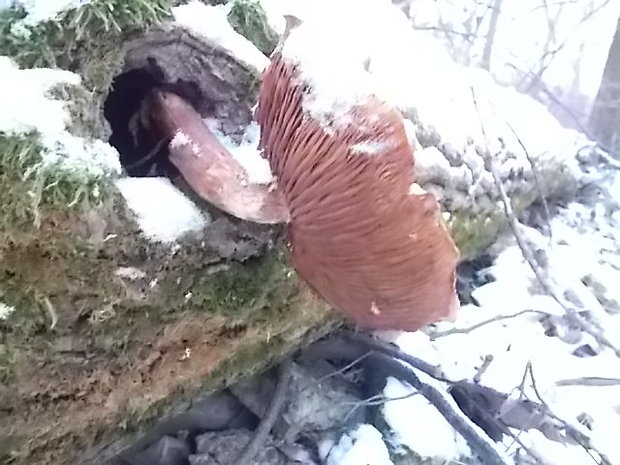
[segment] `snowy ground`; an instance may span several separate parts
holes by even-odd
[[[620,465],[620,359],[613,350],[600,344],[591,335],[567,323],[562,309],[540,286],[510,234],[492,248],[496,256],[492,267],[480,272],[480,282],[490,281],[472,291],[476,304],[464,305],[455,324],[440,324],[426,332],[401,334],[395,341],[405,351],[439,366],[451,380],[473,379],[487,359],[480,383],[516,397],[523,395],[538,401],[544,400],[558,417],[580,429],[591,441],[591,445],[615,465]],[[300,1],[290,2],[308,21],[323,19],[348,40],[332,42],[335,38],[326,33],[321,41],[305,42],[298,36],[297,47],[287,52],[301,59],[326,100],[308,101],[309,109],[319,115],[336,102],[341,104],[373,85],[387,99],[404,106],[416,106],[441,135],[466,144],[466,138],[480,138],[478,117],[471,105],[457,107],[447,98],[439,105],[431,97],[461,78],[468,83],[472,76],[447,74],[458,72],[445,58],[424,62],[431,56],[404,57],[399,44],[416,42],[414,36],[405,35],[406,19],[385,0],[368,0],[374,7],[353,9],[350,1],[327,9],[324,1]],[[526,226],[520,229],[543,266],[570,302],[616,347],[620,347],[620,212],[620,177],[591,166],[580,177],[593,179],[603,191],[599,196],[586,195],[565,206],[554,208],[550,234]],[[50,86],[59,82],[78,84],[78,76],[52,70],[20,71],[5,57],[0,57],[0,70],[5,83],[0,98],[21,103],[7,106],[12,112],[0,112],[0,132],[12,133],[38,130],[49,153],[47,161],[67,167],[88,166],[107,172],[119,171],[114,151],[102,142],[89,143],[66,132],[66,109],[46,93]],[[336,444],[324,444],[324,458],[329,465],[361,464],[384,465],[392,463],[387,453],[386,440],[409,448],[422,456],[458,462],[471,453],[464,441],[420,395],[386,403],[382,411],[391,430],[381,433],[371,425],[362,425],[344,435]],[[488,94],[497,106],[504,106],[519,114],[520,134],[543,152],[565,157],[574,168],[578,167],[576,140],[584,140],[573,132],[560,131],[539,106],[505,91]],[[202,227],[208,221],[166,181],[158,180],[147,181],[157,192],[159,202],[169,197],[168,206],[180,215],[174,226],[163,231],[149,217],[148,199],[136,197],[134,180],[122,180],[117,184],[138,214],[145,233],[154,239],[169,242],[185,231]],[[598,464],[596,453],[578,445],[550,441],[537,429],[515,433],[523,443],[548,463],[565,465]],[[242,48],[242,56],[260,68],[266,61],[223,25],[220,10],[212,17],[219,21],[212,40],[224,40],[230,49]],[[347,73],[356,67],[372,71],[345,94],[339,93],[344,77],[354,79],[358,74]],[[412,389],[391,378],[384,393],[387,398],[400,397]],[[281,31],[283,6],[274,1],[263,0]],[[502,445],[509,456],[516,458],[521,447],[506,435]],[[194,9],[180,9],[176,16],[199,27]],[[246,165],[260,183],[269,179],[270,172],[253,172],[252,163]],[[316,61],[323,50],[346,60]],[[85,156],[91,161],[93,152],[101,156],[98,165],[82,163]],[[368,29],[373,31],[363,43],[352,40]],[[530,365],[537,386],[523,374]],[[0,319],[12,310],[0,302]],[[473,328],[466,330],[483,321],[518,314]],[[410,77],[418,75],[416,90],[412,89]],[[244,144],[237,155],[252,151]],[[51,2],[65,7],[76,2]],[[256,135],[248,132],[248,140],[256,141]],[[377,33],[376,24],[386,27]],[[414,50],[420,51],[424,48],[418,43]],[[540,131],[551,125],[552,131]]]

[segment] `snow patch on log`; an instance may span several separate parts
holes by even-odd
[[[186,4],[174,7],[172,11],[176,24],[206,40],[219,45],[240,60],[253,67],[258,71],[262,71],[269,63],[269,59],[252,43],[234,30],[228,21],[227,16],[230,6],[226,5],[220,5],[208,6],[198,0],[194,0]]]
[[[15,308],[4,303],[0,302],[0,320],[6,320],[15,310]]]
[[[117,180],[115,184],[125,199],[129,207],[136,215],[139,226],[146,237],[156,242],[175,243],[184,233],[201,231],[211,221],[197,206],[172,184],[168,178],[122,178]]]
[[[38,134],[44,150],[41,163],[46,167],[66,171],[83,173],[88,176],[101,176],[121,173],[121,168],[118,153],[112,146],[101,140],[88,140],[71,134],[67,128],[71,120],[65,101],[54,99],[50,94],[54,87],[61,85],[79,86],[81,80],[80,76],[69,71],[43,68],[21,69],[8,57],[0,56],[0,74],[3,79],[3,84],[0,88],[0,100],[2,104],[0,111],[0,133],[19,135],[34,132]]]

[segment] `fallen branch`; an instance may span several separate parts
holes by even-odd
[[[536,310],[527,309],[513,314],[507,315],[500,315],[483,321],[466,328],[453,328],[448,330],[436,332],[430,335],[430,339],[433,340],[450,335],[457,334],[467,334],[488,324],[499,321],[514,318],[527,313],[533,313],[543,315],[549,315],[545,312]]]
[[[616,378],[592,377],[580,377],[582,378],[565,379],[557,381],[556,384],[558,386],[593,386],[598,387],[611,386],[615,386],[620,385],[620,379]]]
[[[292,360],[289,358],[280,365],[279,371],[279,375],[272,401],[267,410],[259,425],[256,429],[252,438],[242,451],[237,460],[233,463],[236,465],[250,465],[259,449],[265,442],[285,402],[291,376],[292,376]]]
[[[377,352],[370,356],[377,359],[377,365],[382,367],[392,376],[409,384],[427,399],[441,414],[456,431],[467,441],[473,452],[477,454],[486,465],[508,465],[510,462],[507,456],[497,449],[490,439],[485,437],[485,433],[466,416],[459,409],[449,397],[433,386],[422,382],[415,373],[413,367],[409,367],[397,360],[383,353]]]
[[[519,228],[520,224],[517,219],[512,208],[511,202],[507,194],[493,160],[487,151],[482,157],[489,168],[499,193],[506,218],[524,258],[532,270],[537,280],[547,294],[553,298],[564,310],[569,321],[581,329],[594,337],[598,343],[611,349],[620,357],[620,349],[615,347],[611,341],[599,330],[580,316],[577,311],[566,303],[559,292],[543,270],[538,264],[527,244]],[[473,102],[477,112],[479,119],[483,136],[488,148],[488,141],[483,122],[481,118],[474,88],[470,87],[472,94]]]
[[[403,361],[415,368],[440,381],[452,383],[455,381],[447,379],[445,375],[440,368],[432,365],[425,361],[410,355],[402,351],[395,346],[380,340],[368,334],[345,330],[341,332],[342,338],[350,342],[372,348],[374,350],[389,356]]]
[[[593,450],[601,459],[601,465],[611,465],[609,459],[592,445],[589,437],[580,431],[575,427],[555,414],[547,403],[542,397],[538,389],[536,379],[533,372],[533,368],[531,362],[528,362],[526,370],[528,370],[532,384],[533,391],[544,408],[547,415],[560,423],[564,428],[569,436],[587,452],[597,465],[599,463],[592,454]]]

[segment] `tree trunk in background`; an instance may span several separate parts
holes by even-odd
[[[615,35],[610,48],[607,61],[598,92],[591,111],[589,122],[589,129],[591,136],[605,149],[615,154],[616,157],[620,157],[620,124],[620,18],[619,20]]]
[[[486,37],[486,41],[481,62],[481,67],[489,72],[490,68],[492,50],[493,46],[499,17],[501,12],[501,8],[502,0],[495,0],[492,8],[492,12],[490,20],[489,29]]]

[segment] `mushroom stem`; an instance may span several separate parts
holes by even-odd
[[[238,218],[259,223],[277,223],[288,222],[289,214],[282,195],[275,184],[267,185],[253,184],[249,182],[247,173],[243,167],[212,133],[204,123],[200,115],[191,105],[176,94],[156,89],[145,98],[141,111],[141,122],[150,130],[170,141],[168,147],[170,160],[179,171],[185,180],[199,196],[220,209]]]

